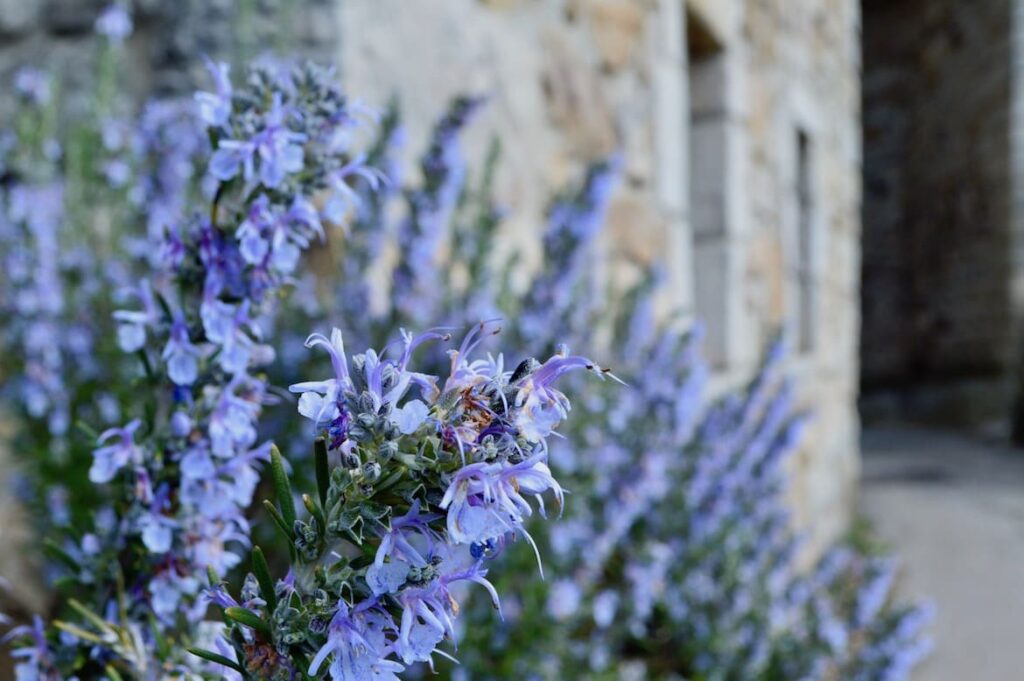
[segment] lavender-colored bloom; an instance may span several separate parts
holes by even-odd
[[[430,527],[430,523],[440,517],[435,514],[424,514],[420,512],[420,502],[416,499],[406,514],[392,520],[390,529],[383,534],[375,556],[374,563],[367,571],[366,580],[374,594],[378,596],[388,593],[394,593],[403,585],[411,567],[423,568],[428,564],[423,554],[432,553],[434,546],[442,540],[441,536]],[[417,549],[412,542],[417,539],[425,540],[426,548]]]
[[[380,681],[399,680],[397,674],[405,670],[403,664],[387,659],[392,647],[386,642],[385,631],[388,627],[387,619],[373,610],[372,603],[363,604],[351,610],[346,602],[340,601],[329,625],[327,642],[312,660],[308,670],[309,675],[316,676],[324,663],[330,658],[329,675],[335,681],[364,681],[371,678]]]
[[[141,311],[125,310],[114,311],[113,317],[118,323],[117,331],[118,337],[118,344],[124,352],[134,352],[142,348],[146,341],[147,328],[155,324],[159,318],[151,286],[148,280],[142,280],[134,294],[141,303],[142,307]]]
[[[178,437],[185,437],[193,430],[193,422],[190,416],[184,411],[176,411],[171,418],[170,423],[170,429],[172,434]]]
[[[287,115],[279,95],[276,95],[270,110],[265,118],[265,127],[248,140],[222,140],[210,161],[210,173],[220,181],[229,181],[241,172],[247,184],[258,180],[263,186],[272,189],[278,187],[288,174],[295,173],[303,168],[304,155],[302,145],[307,136],[290,130],[286,125]],[[259,167],[258,178],[256,171],[257,163]]]
[[[122,428],[111,428],[101,434],[99,440],[100,447],[93,451],[94,460],[89,472],[89,480],[98,484],[110,482],[119,470],[130,463],[134,464],[141,463],[143,458],[143,451],[134,441],[134,434],[141,426],[141,421],[135,419]]]
[[[14,77],[14,88],[16,93],[35,106],[44,106],[49,103],[51,96],[50,78],[43,71],[30,67],[23,67],[17,71]]]
[[[467,544],[483,543],[511,532],[526,532],[521,528],[526,519],[532,515],[532,508],[523,495],[531,495],[542,504],[540,495],[549,490],[553,490],[560,507],[562,503],[562,491],[543,459],[544,454],[538,454],[520,463],[511,465],[476,463],[465,466],[455,474],[440,504],[441,508],[447,510],[448,530],[453,542]]]
[[[52,666],[52,652],[46,638],[42,620],[36,615],[31,626],[27,625],[16,627],[10,631],[1,639],[0,644],[20,638],[28,639],[28,644],[13,651],[11,655],[17,662],[15,666],[16,681],[56,681],[60,678]]]
[[[232,102],[233,90],[230,78],[230,66],[225,63],[217,63],[207,60],[207,67],[213,77],[216,93],[200,92],[196,93],[195,99],[198,104],[200,117],[207,126],[215,128],[221,128],[226,126],[232,111]]]
[[[401,625],[395,645],[396,651],[407,665],[417,661],[430,661],[441,639],[455,637],[453,618],[457,612],[454,599],[449,589],[452,584],[462,581],[474,582],[484,587],[490,595],[494,608],[500,612],[500,605],[496,590],[486,578],[487,572],[478,560],[465,568],[445,568],[454,562],[450,555],[441,565],[441,574],[425,586],[406,588],[397,598],[402,607]]]
[[[258,198],[251,207],[247,218],[239,228],[240,252],[247,263],[263,268],[280,275],[290,275],[295,269],[301,252],[310,246],[310,238],[314,236],[324,239],[324,233],[320,218],[313,203],[298,195],[286,212],[282,212],[271,207],[269,199],[265,195]]]
[[[141,534],[143,543],[150,552],[160,554],[166,553],[171,550],[173,535],[172,530],[176,525],[175,521],[159,513],[153,512],[144,516],[139,522],[142,529]]]
[[[249,449],[255,443],[257,435],[254,422],[262,402],[262,392],[263,386],[244,374],[238,374],[220,392],[216,399],[214,408],[211,414],[208,428],[212,452],[218,456],[230,456]]]
[[[105,8],[95,22],[96,33],[105,37],[113,43],[119,44],[132,34],[134,26],[128,10],[121,3],[114,3]]]
[[[201,308],[201,315],[206,338],[219,346],[217,360],[220,366],[230,374],[237,374],[245,370],[251,358],[254,344],[251,335],[252,322],[249,315],[249,304],[245,302],[236,306],[217,300],[205,300]]]
[[[520,408],[517,425],[526,437],[532,441],[541,441],[550,435],[560,422],[567,417],[570,406],[565,395],[553,387],[553,383],[569,372],[581,369],[596,373],[600,376],[605,375],[593,361],[581,356],[570,356],[565,352],[561,352],[540,366],[535,372],[528,376],[516,396],[516,406]],[[617,381],[613,375],[607,374]]]
[[[183,319],[179,316],[173,321],[169,339],[163,350],[163,358],[167,365],[168,376],[176,385],[185,386],[191,385],[196,381],[198,374],[198,360],[201,354],[199,349],[191,342],[188,329]]]
[[[324,218],[333,223],[341,224],[349,210],[359,207],[361,202],[360,195],[348,184],[354,179],[360,179],[366,184],[371,192],[377,192],[388,180],[379,171],[365,165],[365,157],[358,157],[332,173],[329,181],[332,188],[332,194],[325,204],[324,209]]]

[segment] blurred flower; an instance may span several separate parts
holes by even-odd
[[[134,27],[131,17],[125,6],[119,3],[115,3],[106,7],[100,14],[95,23],[95,29],[96,33],[106,38],[115,44],[120,44],[131,35]]]

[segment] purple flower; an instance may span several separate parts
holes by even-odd
[[[196,578],[189,576],[180,576],[173,568],[162,571],[150,580],[148,586],[150,594],[150,605],[154,614],[162,621],[171,622],[181,611],[182,599],[198,593],[200,585]]]
[[[259,165],[259,182],[266,188],[277,188],[288,174],[297,172],[304,167],[304,154],[302,144],[306,139],[305,135],[293,131],[286,127],[286,112],[282,104],[280,95],[276,94],[273,104],[264,121],[265,127],[248,140],[222,140],[210,161],[210,173],[220,181],[230,180],[241,171],[246,182],[251,184],[256,178],[256,165]]]
[[[415,500],[406,514],[391,521],[391,528],[383,534],[375,556],[375,560],[366,573],[366,580],[376,597],[386,593],[396,593],[404,583],[411,567],[424,567],[428,564],[421,550],[416,548],[411,540],[417,537],[425,539],[427,543],[426,552],[431,553],[436,543],[442,541],[440,535],[428,525],[441,516],[434,514],[420,514],[420,501]]]
[[[209,433],[212,451],[215,456],[227,457],[250,448],[256,440],[257,435],[254,423],[259,411],[262,399],[262,384],[243,374],[238,374],[221,390],[209,422]],[[252,389],[258,389],[257,393],[252,393]]]
[[[252,329],[253,325],[249,315],[249,301],[236,306],[217,300],[205,300],[200,311],[206,338],[219,346],[217,361],[220,366],[230,374],[239,374],[247,369],[253,351],[253,341],[247,330]]]
[[[329,675],[335,681],[399,681],[397,674],[405,670],[404,665],[386,658],[392,653],[392,646],[387,643],[385,631],[394,627],[388,618],[374,609],[372,601],[363,603],[353,608],[343,601],[339,601],[328,628],[328,638],[311,662],[308,671],[309,676],[316,676],[326,660],[330,657]]]
[[[195,99],[198,104],[200,118],[207,126],[217,128],[226,127],[232,112],[232,86],[229,75],[230,69],[229,65],[225,63],[215,63],[207,59],[206,65],[214,79],[216,93],[200,92],[195,93]]]
[[[44,106],[50,101],[51,90],[49,77],[43,72],[31,67],[23,67],[17,71],[14,77],[14,89],[19,95],[35,106]]]
[[[407,588],[400,592],[397,598],[402,607],[402,614],[399,634],[395,642],[395,649],[406,664],[421,661],[431,662],[431,657],[440,642],[445,638],[454,639],[455,635],[453,619],[457,612],[456,602],[449,590],[451,584],[461,581],[471,581],[484,587],[490,595],[494,606],[500,613],[500,604],[497,593],[492,584],[485,578],[487,573],[478,560],[467,568],[449,571],[444,568],[454,559],[450,556],[439,565],[443,573],[424,586]]]
[[[324,206],[323,213],[325,219],[332,223],[342,224],[346,214],[351,210],[359,207],[361,201],[360,195],[349,183],[352,178],[359,178],[363,180],[371,191],[376,191],[384,184],[388,182],[388,178],[381,172],[364,164],[366,160],[364,156],[357,157],[331,174],[328,181],[333,191]]]
[[[178,524],[172,519],[158,512],[149,512],[140,519],[139,523],[143,543],[151,553],[163,554],[171,550],[173,536],[172,531]]]
[[[323,240],[325,235],[316,208],[305,197],[297,196],[287,211],[281,213],[271,208],[269,199],[262,194],[251,206],[247,218],[240,226],[237,232],[242,256],[249,264],[270,269],[280,275],[290,275],[295,269],[302,251],[310,246],[310,237],[316,236]]]
[[[352,389],[341,331],[335,328],[329,341],[321,334],[311,334],[304,344],[309,348],[321,345],[327,348],[334,366],[335,378],[321,381],[308,381],[288,386],[291,392],[300,394],[298,410],[301,415],[312,420],[317,427],[336,418],[340,415],[337,403],[344,391]]]
[[[119,3],[114,3],[105,8],[95,22],[96,33],[105,37],[115,44],[121,44],[133,32],[133,23],[130,15],[125,7]]]
[[[13,629],[0,639],[0,643],[5,643],[14,639],[23,637],[30,638],[31,644],[20,647],[10,653],[12,657],[20,660],[15,667],[15,673],[17,681],[56,681],[60,678],[56,671],[52,669],[52,652],[46,638],[46,634],[41,617],[34,616],[32,626],[22,625]]]
[[[532,508],[522,494],[533,495],[539,502],[542,492],[553,490],[560,506],[562,502],[562,490],[545,463],[542,452],[516,465],[480,462],[464,466],[452,478],[439,506],[447,511],[447,526],[451,541],[458,544],[479,544],[501,537],[510,532],[520,533],[530,539],[523,526],[524,520],[532,515]]]
[[[156,305],[151,287],[148,280],[143,280],[132,294],[138,298],[142,304],[142,311],[117,310],[113,313],[113,317],[118,323],[118,345],[124,352],[134,352],[139,350],[145,345],[147,328],[155,324],[158,320]]]
[[[110,482],[121,468],[130,463],[140,463],[143,457],[142,450],[133,442],[134,434],[141,425],[141,421],[135,419],[122,428],[112,428],[105,431],[99,436],[99,444],[104,445],[93,451],[94,460],[89,472],[89,480],[98,484]]]
[[[244,547],[250,546],[248,526],[236,508],[233,517],[209,518],[198,515],[188,519],[192,522],[186,527],[186,533],[192,542],[190,561],[193,565],[211,568],[217,574],[225,574],[241,562],[241,558],[237,551],[228,550],[229,543]]]
[[[179,410],[174,413],[170,421],[170,428],[172,434],[178,437],[186,437],[192,430],[193,426],[193,422],[190,416],[184,411]]]
[[[168,377],[177,385],[188,386],[196,381],[198,374],[198,359],[201,355],[200,350],[191,342],[187,325],[179,313],[172,324],[170,336],[164,348],[162,357],[167,364]]]
[[[603,371],[591,360],[580,356],[568,356],[563,352],[551,358],[524,380],[515,398],[515,405],[517,409],[516,424],[523,436],[533,442],[543,442],[566,417],[571,406],[566,396],[552,386],[555,381],[571,371],[582,369],[592,372],[601,377],[608,375],[617,380],[615,376]]]

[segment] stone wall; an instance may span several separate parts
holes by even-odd
[[[1007,375],[1018,359],[1012,292],[1010,113],[1012,90],[1011,3],[1005,0],[965,4],[954,0],[869,0],[864,9],[864,92],[865,168],[863,302],[863,388],[868,399],[866,414],[892,411],[946,423],[1006,416],[1009,397]]]
[[[400,91],[407,112],[413,149],[422,145],[429,123],[451,96],[468,90],[492,95],[487,113],[468,139],[468,152],[479,159],[490,136],[500,134],[507,152],[498,180],[499,194],[513,210],[503,238],[504,251],[535,243],[550,192],[578,175],[585,162],[621,148],[627,168],[596,263],[616,279],[628,276],[626,262],[664,260],[670,274],[663,309],[682,309],[706,323],[708,352],[718,369],[715,390],[748,379],[766,342],[781,325],[796,326],[799,309],[808,321],[810,340],[793,361],[805,404],[814,406],[816,419],[797,462],[793,496],[800,524],[813,527],[815,545],[839,533],[848,519],[857,470],[857,373],[860,165],[859,108],[859,4],[853,0],[549,0],[430,0],[413,4],[399,0],[350,0],[340,5],[342,72],[349,91],[377,103]],[[529,251],[529,266],[540,254]]]

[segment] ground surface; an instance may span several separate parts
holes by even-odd
[[[1012,681],[1024,677],[1024,453],[967,436],[906,428],[866,429],[863,438],[864,465],[860,506],[882,539],[896,549],[904,565],[903,594],[930,598],[938,610],[933,630],[936,651],[915,677],[915,681]]]

